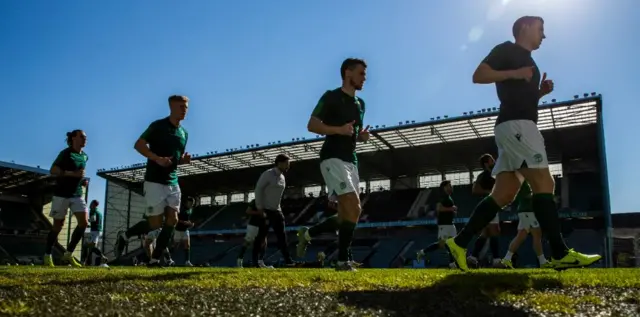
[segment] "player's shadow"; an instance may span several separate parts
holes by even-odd
[[[475,272],[468,274],[451,274],[431,286],[420,289],[397,290],[344,291],[339,294],[342,302],[348,306],[386,311],[398,316],[508,316],[529,316],[527,312],[516,308],[503,306],[498,303],[500,295],[505,292],[513,294],[521,294],[532,289],[546,289],[560,287],[560,283],[557,279],[541,278],[531,279],[528,274],[510,273],[493,273]]]

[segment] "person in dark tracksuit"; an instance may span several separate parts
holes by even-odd
[[[278,240],[278,246],[286,264],[290,266],[295,265],[289,252],[285,228],[285,219],[281,209],[280,202],[286,186],[286,182],[284,174],[290,167],[289,157],[283,154],[279,154],[275,160],[275,167],[269,169],[262,173],[256,185],[255,192],[255,201],[258,212],[265,214],[268,220],[268,224],[273,228]],[[262,234],[255,239],[260,242],[265,238],[268,231],[264,230]]]

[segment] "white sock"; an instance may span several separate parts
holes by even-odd
[[[538,258],[540,265],[542,265],[546,263],[547,263],[547,259],[545,258],[544,254],[542,254],[538,256]]]
[[[510,251],[508,251],[505,256],[504,259],[505,260],[511,261],[510,260],[512,259],[513,253]]]
[[[265,260],[260,260],[259,259],[258,264],[263,265],[265,264],[264,261]]]
[[[157,259],[150,259],[149,264],[151,264],[159,262],[159,260]]]

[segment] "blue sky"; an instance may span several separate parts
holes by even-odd
[[[628,36],[640,28],[640,3],[633,0],[466,0],[444,1],[407,0],[309,1],[234,1],[118,1],[101,2],[73,0],[60,2],[0,0],[0,33],[3,43],[0,53],[0,94],[4,102],[0,123],[6,133],[0,134],[0,160],[47,168],[64,145],[65,132],[79,127],[88,133],[89,174],[93,179],[90,196],[103,201],[105,183],[94,171],[143,161],[131,146],[150,122],[167,114],[166,96],[177,93],[188,95],[192,101],[185,127],[190,131],[189,152],[196,153],[305,136],[307,119],[322,91],[339,86],[339,64],[346,56],[364,57],[369,63],[368,80],[361,95],[367,102],[367,123],[389,125],[406,120],[422,121],[436,115],[459,115],[463,112],[497,105],[493,86],[472,85],[470,77],[478,63],[494,45],[509,39],[512,22],[521,15],[542,15],[548,38],[534,56],[540,68],[555,81],[556,91],[545,99],[570,99],[575,94],[595,91],[603,94],[605,102],[605,125],[613,212],[640,211],[640,202],[637,198],[640,177],[635,160],[640,154],[636,136],[640,131],[637,89],[640,85],[637,43]]]

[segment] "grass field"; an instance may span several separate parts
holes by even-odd
[[[585,269],[557,272],[550,270],[480,270],[465,274],[451,270],[363,269],[358,272],[337,272],[327,269],[285,269],[269,270],[251,269],[187,268],[152,269],[140,268],[87,269],[24,267],[2,267],[0,271],[0,316],[265,316],[497,316],[505,314],[509,316],[640,316],[640,269]]]

